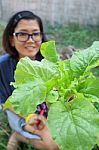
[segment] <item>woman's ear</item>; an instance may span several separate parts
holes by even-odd
[[[14,39],[13,37],[10,37],[10,43],[13,48],[15,46]]]

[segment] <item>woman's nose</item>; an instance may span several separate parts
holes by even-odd
[[[27,43],[28,42],[35,42],[32,36],[30,36],[29,35]]]

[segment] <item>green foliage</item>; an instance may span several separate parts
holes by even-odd
[[[51,132],[54,139],[59,146],[61,150],[78,150],[76,149],[83,150],[91,150],[95,144],[99,144],[99,113],[94,104],[97,103],[99,104],[99,77],[94,76],[93,72],[90,71],[99,65],[99,42],[94,42],[92,46],[82,51],[75,52],[71,59],[62,61],[59,58],[55,48],[55,41],[48,41],[50,42],[43,43],[41,47],[41,53],[45,58],[40,62],[35,60],[33,61],[26,57],[21,59],[18,63],[15,73],[15,83],[12,83],[16,89],[14,91],[7,101],[6,100],[5,107],[8,108],[11,104],[16,113],[24,117],[35,111],[37,105],[45,101],[48,105],[49,109],[49,113],[47,121],[47,124]],[[10,102],[10,105],[7,102]]]
[[[4,112],[0,112],[0,150],[3,150],[1,149],[6,150],[6,144],[10,135],[10,130],[8,126],[8,124],[7,122],[6,124],[7,120],[6,116]]]
[[[56,24],[55,26],[51,26],[48,22],[46,25],[45,23],[45,29],[48,39],[50,39],[51,41],[51,39],[56,41],[56,46],[61,49],[63,47],[67,47],[65,46],[71,45],[75,47],[77,49],[81,49],[89,47],[94,41],[98,41],[99,39],[99,26],[82,26],[77,24],[73,24],[65,25],[61,26]]]
[[[92,69],[93,72],[95,76],[99,76],[99,66],[97,67]]]

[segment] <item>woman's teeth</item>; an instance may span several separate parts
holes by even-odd
[[[26,48],[27,50],[32,51],[34,50],[34,47],[30,46]]]

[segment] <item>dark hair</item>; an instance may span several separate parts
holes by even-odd
[[[12,47],[10,43],[10,39],[12,35],[13,37],[14,30],[16,27],[18,23],[21,19],[25,19],[30,20],[30,19],[35,20],[37,21],[40,28],[40,30],[42,34],[42,43],[47,41],[44,33],[43,26],[41,18],[30,11],[22,11],[18,12],[11,17],[4,31],[3,36],[2,44],[5,51],[8,53],[13,57],[17,59],[19,56],[19,55],[16,49],[14,48],[16,47]],[[39,51],[36,57],[37,60],[41,60],[42,59],[42,55],[41,55],[40,51]]]

